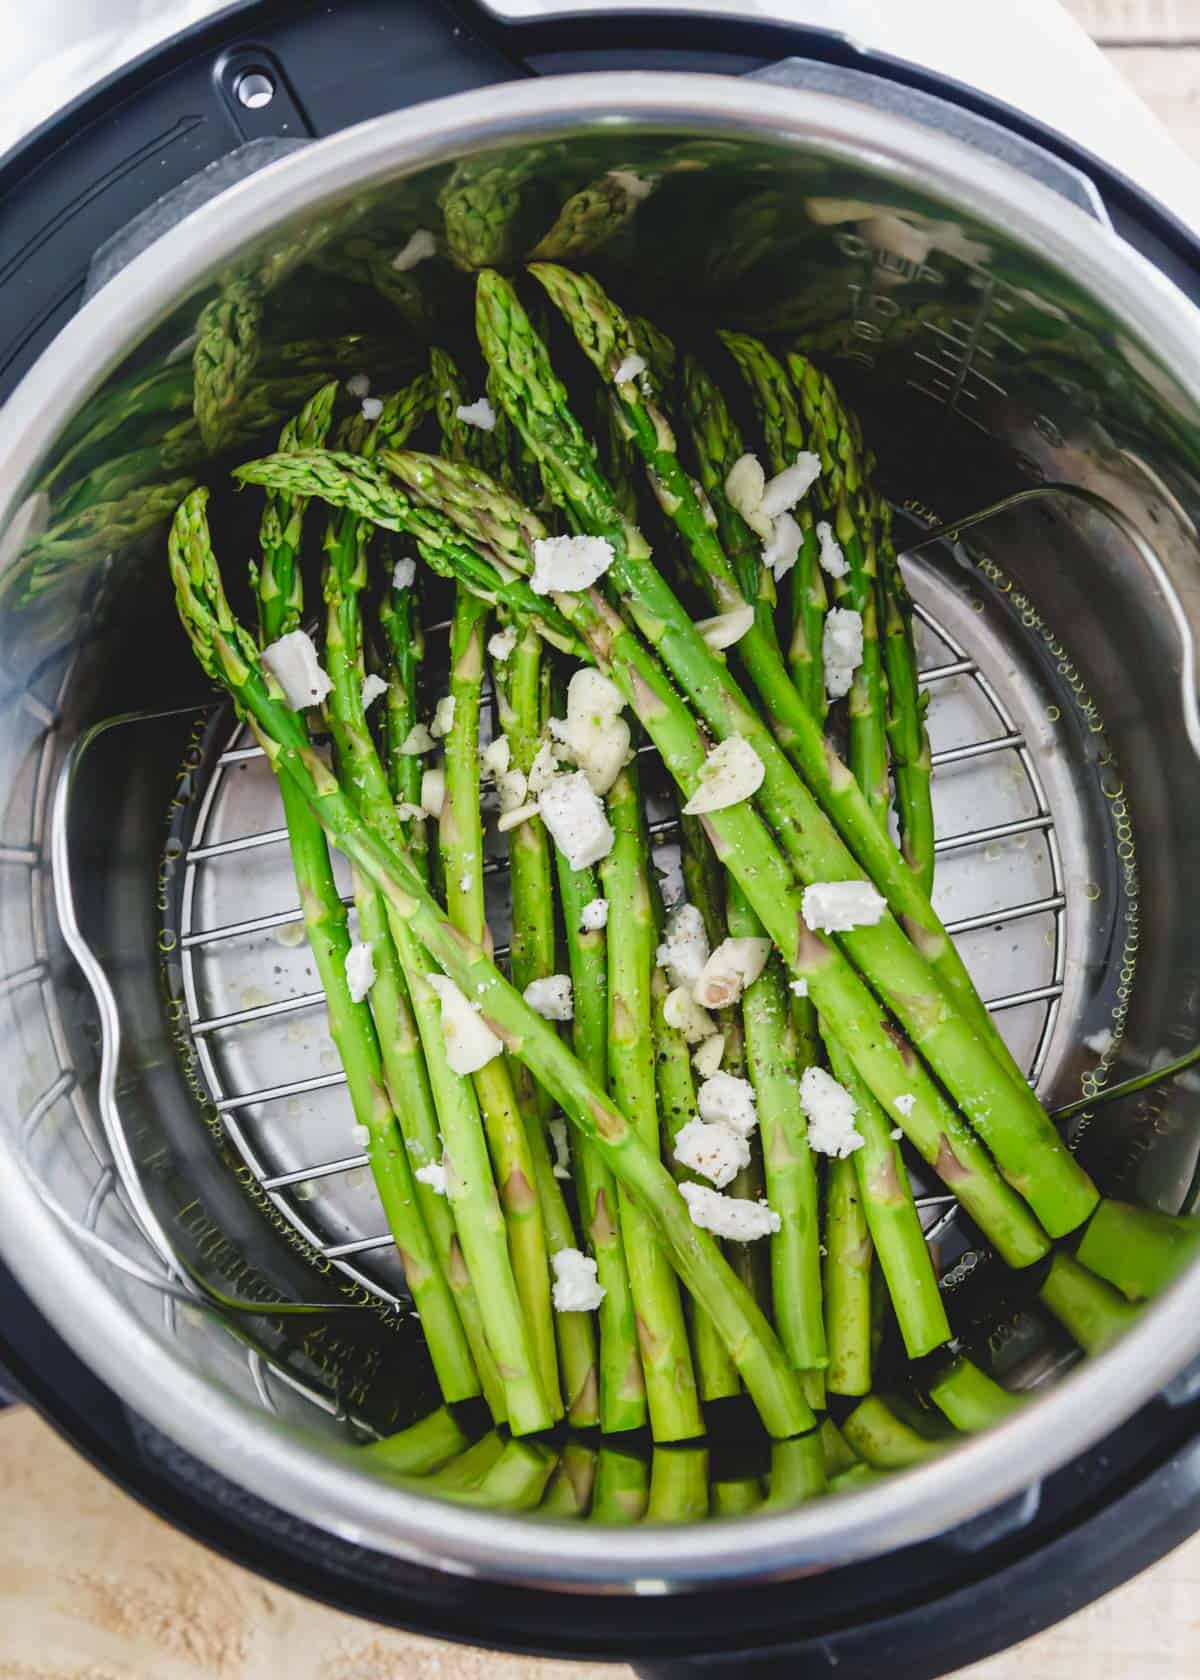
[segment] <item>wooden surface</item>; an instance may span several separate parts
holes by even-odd
[[[246,1574],[170,1530],[101,1478],[26,1410],[0,1413],[0,1680],[317,1680],[631,1680],[630,1669],[509,1658],[408,1637],[325,1610]],[[1200,1535],[1145,1575],[1049,1632],[960,1674],[955,1680],[1193,1680],[1200,1675]],[[1200,161],[1200,0],[1065,0],[1193,157]]]

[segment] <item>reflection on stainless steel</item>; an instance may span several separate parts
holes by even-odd
[[[603,1536],[430,1501],[348,1470],[347,1394],[364,1429],[431,1400],[429,1372],[348,1114],[300,924],[269,766],[202,689],[175,623],[161,559],[161,517],[184,482],[203,479],[223,498],[235,452],[260,445],[323,378],[366,374],[381,391],[424,356],[424,332],[468,319],[472,264],[485,246],[519,255],[546,236],[564,202],[618,168],[651,188],[588,235],[588,256],[623,301],[697,337],[717,320],[799,339],[857,407],[908,547],[936,767],[938,904],[1016,1053],[1049,1101],[1065,1102],[1200,1037],[1191,864],[1200,810],[1192,649],[1200,618],[1196,547],[1200,342],[1192,309],[1097,224],[950,141],[826,98],[705,78],[632,76],[510,86],[385,120],[272,164],[162,239],[100,291],[11,402],[0,467],[0,949],[0,1029],[11,1096],[0,1138],[0,1244],[40,1307],[108,1383],[187,1448],[287,1509],[372,1547],[465,1570],[588,1588],[796,1571],[899,1546],[994,1504],[1096,1438],[1196,1354],[1200,1329],[1190,1277],[1095,1367],[1064,1376],[1061,1344],[1033,1317],[1018,1376],[1048,1391],[1026,1415],[905,1477],[791,1511],[655,1536],[632,1528]],[[1135,1102],[1099,1109],[1084,1142],[1107,1188],[1173,1211],[1193,1194],[1200,1138],[1196,1093],[1178,1087],[1151,1108]],[[952,1283],[979,1262],[941,1189],[921,1183],[922,1213]],[[398,274],[390,260],[418,227],[444,227],[449,197],[455,259]],[[222,506],[228,572],[251,550],[258,507],[249,493]],[[281,1299],[338,1315],[335,1333],[271,1311]],[[489,904],[505,937],[500,853],[488,860]],[[673,843],[665,809],[653,836],[663,859]]]

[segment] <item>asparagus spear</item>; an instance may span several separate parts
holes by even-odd
[[[600,869],[608,911],[609,1006],[608,1037],[609,1075],[613,1096],[649,1151],[659,1152],[659,1129],[651,1023],[650,982],[654,959],[654,927],[648,875],[648,861],[642,837],[638,788],[634,773],[629,768],[620,773],[608,797],[608,811],[616,839]],[[656,1441],[684,1440],[704,1433],[679,1289],[651,1225],[631,1196],[621,1195],[620,1218],[635,1307],[652,1432]]]
[[[594,1448],[570,1441],[564,1448],[540,1506],[540,1511],[546,1515],[562,1517],[583,1517],[588,1515],[596,1473],[597,1453]]]
[[[251,280],[227,276],[216,295],[202,310],[196,326],[196,341],[192,359],[194,386],[193,402],[195,418],[206,449],[216,451],[227,443],[237,417],[235,412],[259,357],[262,308],[262,294]]]
[[[827,594],[819,559],[819,544],[811,505],[805,499],[793,513],[803,533],[799,553],[789,577],[792,634],[787,654],[796,687],[804,698],[812,716],[823,720],[827,708],[822,646]],[[763,428],[768,464],[774,474],[792,465],[798,453],[811,447],[785,370],[760,341],[745,334],[723,332],[719,334],[753,393]]]
[[[467,1261],[466,1276],[483,1311],[482,1320],[467,1306],[482,1374],[486,1371],[491,1409],[506,1413],[515,1433],[542,1428],[557,1414],[536,1360],[537,1351],[513,1269],[506,1263],[489,1281],[490,1305],[485,1295],[479,1268],[496,1265],[494,1192],[477,1104],[447,1064],[437,997],[429,983],[429,966],[402,920],[390,912],[384,892],[358,869],[353,879],[362,932],[372,947],[376,978],[371,997],[379,1018],[388,1024],[383,1043],[386,1074],[399,1091],[416,1065],[418,1038],[425,1051],[434,1106],[414,1091],[400,1108],[413,1154],[435,1162],[445,1149],[449,1155],[448,1194],[460,1245]],[[343,773],[352,778],[365,818],[398,842],[402,832],[362,706],[363,661],[360,597],[365,581],[366,534],[371,528],[350,511],[327,538],[325,584],[327,615],[326,656],[333,688],[329,704],[331,728]],[[478,1200],[488,1215],[479,1231],[466,1228]],[[437,1198],[432,1186],[420,1186],[427,1200]],[[433,1204],[431,1216],[442,1225],[442,1213]],[[404,410],[411,417],[424,407]]]
[[[649,1493],[649,1468],[644,1459],[632,1454],[605,1447],[600,1449],[597,1459],[591,1514],[593,1520],[615,1526],[626,1526],[639,1522],[645,1514]]]
[[[649,1493],[645,1515],[645,1521],[675,1524],[702,1520],[709,1512],[708,1451],[703,1447],[667,1448],[656,1446],[652,1455]]]
[[[548,837],[540,817],[532,817],[510,833],[509,850],[512,931],[509,971],[514,985],[523,992],[532,981],[556,973],[553,876]],[[547,706],[548,671],[543,668],[541,640],[532,628],[525,628],[509,658],[493,667],[500,723],[510,747],[512,767],[528,774],[538,747]],[[527,1130],[549,1254],[579,1247],[579,1241],[548,1151],[546,1126],[551,1114],[544,1094],[518,1061],[511,1064],[512,1081]],[[594,1321],[588,1313],[555,1314],[554,1325],[569,1422],[582,1429],[599,1422],[599,1379]]]
[[[1024,1404],[1024,1397],[1006,1390],[966,1357],[960,1357],[953,1360],[929,1387],[929,1397],[953,1427],[965,1433],[977,1433],[1000,1422]]]
[[[359,1449],[359,1456],[373,1468],[399,1475],[424,1475],[439,1469],[468,1449],[469,1441],[453,1414],[443,1406],[407,1428],[373,1442]]]
[[[909,1357],[918,1360],[951,1340],[951,1331],[902,1155],[888,1120],[860,1079],[844,1047],[831,1032],[826,1037],[833,1075],[849,1090],[856,1104],[855,1126],[865,1142],[850,1158],[857,1178],[859,1198]]]
[[[484,1002],[483,1018],[520,1055],[651,1218],[683,1281],[717,1324],[770,1433],[782,1439],[812,1427],[812,1415],[769,1324],[730,1271],[710,1237],[693,1224],[666,1169],[549,1026],[527,1006],[480,947],[453,929],[426,889],[407,852],[367,824],[334,775],[309,746],[303,725],[264,676],[253,642],[228,608],[205,516],[207,491],[197,490],[178,509],[167,550],[179,615],[203,671],[229,691],[242,715],[250,721],[272,764],[296,783],[328,832],[358,867],[382,888],[397,921],[402,921],[463,992]],[[469,1230],[476,1233],[488,1224],[487,1196]]]
[[[560,1415],[555,1316],[551,1302],[550,1248],[575,1246],[568,1218],[566,1242],[548,1243],[548,1211],[552,1203],[563,1206],[537,1115],[528,1128],[523,1122],[507,1064],[496,1058],[472,1075],[506,1215],[513,1270],[531,1333],[542,1382],[556,1416]],[[480,807],[479,720],[487,606],[461,587],[456,598],[450,641],[450,693],[454,721],[446,738],[445,798],[438,826],[449,919],[455,928],[485,949],[490,941],[484,910],[482,821]],[[578,1332],[589,1328],[583,1315],[571,1314],[564,1334],[573,1363],[562,1373],[568,1381],[568,1402],[585,1404],[584,1391],[594,1380],[594,1349],[580,1346]],[[540,1172],[534,1153],[540,1141],[544,1170]],[[583,1359],[582,1369],[574,1364],[576,1354]]]
[[[821,1011],[855,1047],[855,1059],[874,1094],[924,1158],[941,1175],[1010,1265],[1025,1266],[1048,1252],[1048,1239],[1012,1189],[1002,1180],[985,1149],[944,1100],[906,1044],[880,1018],[879,1007],[837,949],[806,929],[797,881],[755,809],[745,802],[707,815],[706,824],[721,862],[739,881],[794,978],[805,980]],[[437,519],[428,515],[421,548],[431,562],[448,564],[468,577],[484,573],[484,589],[504,593],[512,610],[523,611],[510,583],[482,556],[492,550],[511,571],[528,572],[532,565],[530,544],[543,528],[496,485],[437,459],[387,451],[386,461],[480,545],[473,551],[437,535]],[[636,713],[686,798],[697,788],[707,756],[704,739],[669,677],[627,624],[598,591],[556,597],[558,613],[568,615],[593,662],[616,683]],[[349,471],[336,456],[280,456],[240,468],[237,475],[249,481],[298,486],[327,500],[351,502],[367,517],[404,529],[414,514],[408,496],[357,466]]]
[[[823,1270],[823,1299],[829,1362],[826,1374],[826,1387],[834,1394],[856,1396],[868,1394],[872,1377],[871,1284],[874,1250],[861,1199],[858,1178],[852,1157],[831,1159],[826,1182],[825,1217],[825,1264]]]
[[[937,1417],[922,1413],[899,1399],[870,1395],[859,1404],[842,1425],[847,1444],[869,1465],[882,1470],[905,1469],[940,1455],[954,1438],[954,1434]]]
[[[721,738],[739,735],[753,747],[766,772],[759,799],[805,880],[828,880],[858,873],[834,832],[763,722],[655,570],[641,534],[622,522],[547,358],[512,290],[500,277],[485,271],[477,288],[477,324],[492,369],[507,372],[498,388],[514,422],[538,453],[546,481],[579,524],[612,543],[615,558],[610,573],[645,634],[654,640],[692,699]],[[1053,1236],[1081,1225],[1099,1199],[1096,1187],[1063,1143],[1025,1081],[991,1055],[987,1038],[950,1003],[924,959],[888,917],[841,937],[982,1136],[1010,1180],[1025,1195]],[[628,423],[667,498],[673,518],[703,566],[720,580],[723,605],[740,600],[732,573],[675,453],[673,436],[663,416],[649,404],[633,380],[613,388]],[[551,265],[535,265],[534,271],[569,319],[587,353],[608,377],[631,341],[628,325],[596,285]],[[782,707],[776,688],[790,693],[807,727],[816,727],[776,658],[773,687],[760,685],[772,711]],[[769,646],[752,625],[738,646],[749,665],[752,645]]]
[[[689,1048],[682,1034],[667,1023],[663,1011],[669,988],[663,969],[654,967],[651,984],[656,1070],[664,1149],[677,1182],[703,1182],[674,1158],[673,1143],[680,1129],[697,1116],[696,1101]],[[689,1302],[689,1319],[699,1393],[703,1401],[710,1402],[737,1394],[741,1390],[737,1373],[710,1321]],[[790,1352],[786,1338],[780,1333],[786,1351]]]
[[[777,1510],[788,1509],[810,1498],[823,1494],[827,1490],[821,1434],[815,1430],[792,1439],[772,1443],[770,1471],[767,1482],[767,1495],[762,1510]]]
[[[586,1139],[577,1139],[571,1155],[582,1221],[597,1268],[597,1279],[606,1292],[597,1313],[600,1331],[600,1427],[607,1434],[640,1428],[646,1421],[647,1405],[633,1298],[621,1227],[617,1184],[601,1155]],[[572,1041],[575,1054],[598,1085],[607,1085],[608,980],[606,931],[583,928],[584,910],[602,897],[594,868],[573,869],[564,853],[555,848],[555,860],[574,1001]]]
[[[281,794],[304,922],[328,1004],[331,1033],[339,1050],[357,1123],[366,1129],[368,1158],[445,1399],[456,1402],[480,1393],[480,1382],[445,1267],[445,1250],[432,1235],[414,1181],[399,1119],[406,1107],[429,1099],[419,1058],[402,1063],[403,1083],[386,1086],[379,1040],[369,1006],[352,1000],[344,968],[351,944],[345,911],[333,874],[326,839],[318,821],[295,786],[281,778]],[[303,500],[274,494],[267,497],[260,535],[262,557],[255,580],[262,646],[298,628],[302,610],[302,583],[298,563],[305,507]],[[321,443],[329,426],[336,385],[327,385],[284,430],[280,445],[285,449]]]

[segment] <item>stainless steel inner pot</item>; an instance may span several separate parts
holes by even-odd
[[[368,373],[379,390],[421,352],[415,306],[469,333],[470,281],[439,267],[436,297],[414,300],[385,257],[438,215],[435,195],[455,162],[492,154],[518,193],[508,263],[535,241],[570,192],[609,169],[631,169],[658,186],[594,263],[626,306],[666,318],[787,334],[808,347],[858,409],[908,547],[936,760],[940,908],[1047,1102],[1064,1102],[1181,1051],[1200,1031],[1191,871],[1200,802],[1194,639],[1200,618],[1196,538],[1200,321],[1187,301],[1092,212],[953,139],[842,99],[754,80],[642,74],[553,78],[469,94],[365,125],[275,161],[174,226],[98,291],[21,386],[6,412],[0,470],[0,723],[3,1100],[0,1248],[45,1315],[109,1386],[191,1453],[286,1510],[377,1550],[492,1578],[635,1592],[812,1570],[916,1541],[997,1503],[1114,1427],[1200,1352],[1200,1275],[1188,1274],[1102,1360],[1078,1367],[1048,1324],[997,1287],[987,1355],[1006,1382],[1040,1391],[1035,1406],[925,1467],[860,1491],[757,1518],[613,1531],[460,1508],[355,1468],[354,1442],[419,1417],[436,1395],[353,1132],[303,944],[274,787],[262,761],[200,679],[175,619],[163,562],[162,515],[196,478],[217,485],[322,376]],[[1187,1081],[1100,1112],[1075,1135],[1106,1191],[1172,1212],[1196,1206],[1200,1101]],[[203,458],[167,368],[189,366],[197,314],[224,273],[269,275],[256,367],[234,383],[226,456]],[[997,1271],[929,1185],[921,1189],[949,1289],[992,1287]],[[257,508],[218,496],[227,575],[249,557]]]

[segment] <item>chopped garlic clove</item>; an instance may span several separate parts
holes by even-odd
[[[564,974],[554,974],[531,981],[524,989],[524,1001],[544,1019],[559,1022],[572,1021],[574,1014],[571,976]]]
[[[849,931],[857,927],[875,925],[883,918],[888,904],[869,881],[862,880],[813,883],[803,890],[802,913],[805,924],[814,932],[834,934]]]
[[[476,1072],[502,1053],[503,1044],[486,1024],[455,983],[444,975],[429,975],[429,984],[438,997],[441,1007],[441,1024],[447,1062],[453,1072],[461,1076]]]
[[[714,650],[720,651],[736,644],[752,626],[754,621],[754,608],[747,603],[724,613],[696,622],[695,627],[707,645]]]
[[[436,739],[440,739],[452,732],[456,702],[454,696],[448,695],[439,699],[435,708],[434,716],[430,726],[430,733]]]
[[[762,560],[765,567],[770,570],[776,582],[781,581],[794,566],[798,558],[803,539],[801,528],[790,513],[785,512],[774,519],[771,526],[771,535],[763,547]]]
[[[692,1119],[675,1134],[673,1149],[675,1159],[684,1166],[706,1178],[719,1189],[731,1183],[740,1171],[750,1164],[751,1152],[746,1140],[724,1124],[707,1124],[701,1119]]]
[[[607,571],[614,558],[613,546],[604,538],[577,535],[535,539],[533,543],[534,570],[530,580],[530,588],[537,594],[580,591],[589,587]]]
[[[627,354],[614,372],[612,378],[614,384],[626,383],[635,379],[641,374],[645,372],[647,364],[645,358],[638,353]]]
[[[423,771],[420,787],[420,804],[423,814],[440,820],[445,802],[446,784],[444,768],[435,767]]]
[[[320,703],[332,689],[332,681],[319,662],[313,642],[305,631],[296,630],[274,641],[263,650],[262,663],[279,684],[289,707],[298,711]]]
[[[500,810],[503,815],[515,811],[526,803],[529,790],[527,777],[519,769],[509,769],[497,776],[497,790]]]
[[[657,948],[656,965],[665,970],[673,987],[694,987],[699,980],[710,955],[709,941],[702,914],[697,907],[688,902],[675,907],[667,917],[664,940]]]
[[[764,767],[756,752],[744,738],[734,735],[721,742],[708,756],[700,774],[699,786],[683,808],[684,814],[699,815],[727,808],[753,796],[761,785],[765,774]]]
[[[399,748],[401,755],[420,756],[435,749],[436,743],[425,724],[416,724],[410,730]]]
[[[680,1193],[687,1204],[692,1222],[722,1238],[743,1242],[757,1240],[781,1230],[781,1218],[766,1203],[725,1196],[704,1186],[684,1182],[680,1187]]]
[[[524,823],[539,815],[539,806],[533,802],[529,802],[503,814],[497,819],[497,832],[506,833],[520,826]]]
[[[602,796],[610,790],[629,757],[631,738],[629,727],[621,715],[624,703],[621,693],[611,681],[593,669],[583,668],[573,675],[568,686],[566,719],[549,719],[549,730],[570,759],[586,776],[594,792]]]
[[[765,539],[771,535],[771,521],[763,517],[759,512],[766,483],[765,472],[757,457],[750,453],[744,453],[733,465],[726,476],[724,486],[726,495],[730,503],[756,532]]]
[[[377,674],[371,673],[364,678],[361,690],[361,703],[364,712],[368,710],[375,700],[387,692],[387,682]]]
[[[774,476],[765,485],[758,510],[760,516],[772,519],[795,508],[821,473],[821,458],[813,452],[802,451],[797,454],[795,463]]]
[[[368,995],[377,978],[372,948],[368,943],[358,942],[351,945],[344,960],[344,972],[352,1003],[361,1003]]]
[[[749,1081],[744,1078],[719,1070],[701,1084],[697,1092],[697,1106],[701,1119],[708,1123],[725,1125],[742,1137],[749,1137],[758,1125],[755,1091]]]
[[[680,1032],[688,1043],[698,1043],[714,1035],[715,1024],[710,1015],[697,1004],[689,988],[680,986],[671,990],[663,1003],[663,1018],[669,1026]]]
[[[573,869],[580,869],[597,863],[611,852],[615,837],[601,802],[582,772],[554,776],[538,796],[538,809],[549,833]]]
[[[851,1094],[823,1068],[809,1066],[802,1074],[800,1086],[800,1100],[808,1120],[807,1135],[810,1148],[816,1152],[838,1158],[845,1158],[861,1147],[865,1141],[854,1124],[857,1113],[857,1107]]]
[[[437,248],[434,234],[428,229],[418,228],[392,260],[392,268],[398,272],[408,272],[424,261],[434,256]]]
[[[744,990],[760,977],[770,954],[771,944],[769,939],[758,937],[725,939],[710,956],[695,984],[694,993],[698,1002],[708,1010],[729,1007],[740,998]]]
[[[692,1056],[692,1066],[700,1080],[708,1080],[719,1071],[725,1048],[725,1034],[718,1032],[701,1042]]]
[[[508,771],[511,760],[511,746],[506,736],[500,734],[484,748],[479,756],[483,773],[494,778],[498,778]]]

